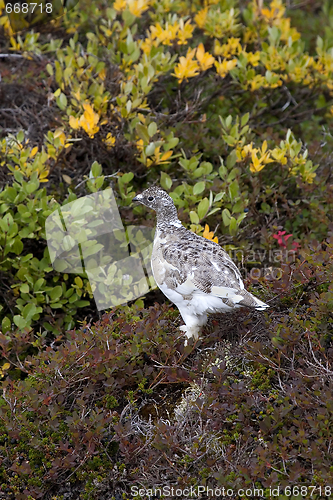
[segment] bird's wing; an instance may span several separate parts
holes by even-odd
[[[206,239],[198,237],[192,241],[172,241],[163,246],[162,254],[166,264],[170,269],[179,274],[179,284],[183,287],[181,293],[191,293],[196,289],[210,294],[227,298],[230,297],[230,292],[235,293],[244,289],[244,285],[239,271],[237,267],[226,252],[222,248]]]
[[[234,263],[223,249],[217,245],[209,245],[209,241],[205,242],[195,241],[195,245],[191,245],[187,242],[173,242],[165,245],[162,251],[164,261],[165,275],[165,281],[168,287],[176,291],[184,296],[190,296],[193,294],[203,292],[212,296],[220,298],[230,307],[239,306],[243,306],[263,310],[269,306],[258,299],[245,289],[240,272]]]

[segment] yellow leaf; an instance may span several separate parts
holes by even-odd
[[[214,54],[218,56],[222,56],[225,58],[241,53],[242,49],[242,47],[240,43],[240,38],[237,38],[231,37],[226,44],[221,45],[218,40],[215,40],[214,47]]]
[[[79,126],[84,129],[91,139],[92,138],[93,138],[95,134],[99,131],[99,126],[97,126],[97,125],[99,121],[100,117],[97,112],[96,114],[94,111],[90,103],[86,101],[83,105],[85,111],[79,120]]]
[[[0,368],[4,371],[5,371],[9,369],[10,367],[10,363],[6,362],[8,363],[4,363],[4,365]]]
[[[155,44],[155,42],[150,38],[146,38],[145,40],[141,42],[141,46],[140,47],[142,51],[146,54],[149,54],[151,50],[151,49]]]
[[[117,12],[121,12],[126,9],[126,0],[116,0],[113,5],[113,7]]]
[[[111,149],[114,145],[116,140],[115,137],[113,137],[111,133],[108,133],[104,141],[108,149]]]
[[[206,224],[205,227],[203,234],[203,237],[216,243],[218,243],[218,237],[213,238],[214,234],[214,233],[212,230],[210,233],[208,224]]]
[[[179,45],[183,45],[187,44],[187,40],[191,38],[194,30],[194,28],[189,19],[184,25],[183,19],[180,19],[178,33],[177,35],[178,39],[178,43]]]
[[[46,170],[42,171],[39,175],[39,181],[42,182],[48,182],[48,178],[47,177],[49,173],[49,170]]]
[[[78,90],[72,93],[72,96],[79,102],[81,102],[81,94],[79,88]]]
[[[196,56],[196,57],[199,62],[201,70],[204,71],[208,69],[214,64],[215,58],[208,52],[206,52],[202,43],[200,43],[197,49]]]
[[[69,175],[63,174],[62,177],[65,182],[69,185],[73,182],[72,181],[71,177],[67,176]]]
[[[143,12],[149,8],[150,4],[149,0],[128,0],[128,7],[130,11],[134,16],[139,17],[140,17]]]
[[[255,151],[252,151],[252,155],[251,156],[252,160],[252,164],[250,166],[250,171],[253,172],[257,172],[261,171],[264,167],[265,165],[260,163],[262,162],[259,160]]]
[[[248,63],[255,67],[258,66],[260,59],[260,52],[258,51],[254,52],[256,53],[248,52],[243,52],[247,59]]]
[[[15,38],[12,35],[10,38],[10,41],[14,50],[20,50],[20,44],[16,42]]]
[[[150,26],[151,36],[151,37],[154,41],[155,39],[165,45],[172,45],[172,41],[176,39],[177,37],[178,32],[179,28],[179,25],[176,21],[173,25],[169,25],[169,23],[166,23],[166,25],[165,29],[163,28],[162,27],[160,23],[158,23],[154,26]]]
[[[202,9],[195,15],[194,20],[200,29],[204,28],[208,11],[208,7],[206,7]]]
[[[180,84],[185,78],[190,78],[196,76],[199,72],[199,66],[197,61],[192,61],[196,51],[195,47],[193,50],[188,49],[186,57],[181,56],[179,62],[175,68],[175,72],[173,75],[177,77]]]
[[[252,91],[256,90],[262,87],[266,84],[266,80],[264,76],[258,74],[249,82]]]
[[[160,162],[168,160],[172,155],[173,151],[171,150],[172,151],[168,151],[163,154],[160,159]]]
[[[35,156],[38,151],[38,147],[34,147],[31,151],[29,157],[31,158]]]
[[[257,152],[257,149],[253,148],[252,143],[251,141],[251,143],[243,146],[243,148],[240,148],[239,155],[241,160],[245,158],[250,155],[252,155],[252,151]]]
[[[59,138],[61,145],[64,146],[66,141],[66,136],[64,132],[61,128],[59,128],[55,130],[54,134],[54,138]]]
[[[106,77],[106,70],[104,67],[99,73],[98,75],[101,80],[104,81]]]
[[[316,173],[310,172],[305,172],[302,176],[304,181],[310,184],[312,184],[315,177],[316,177]]]
[[[215,61],[214,63],[218,74],[223,78],[233,69],[234,69],[237,64],[237,59],[228,60],[224,59],[222,62],[218,61]]]
[[[71,115],[69,118],[69,125],[74,129],[78,129],[79,127],[79,120],[73,116]]]

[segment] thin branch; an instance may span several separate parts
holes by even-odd
[[[17,54],[0,54],[0,58],[22,58],[24,59],[25,57],[23,55]]]

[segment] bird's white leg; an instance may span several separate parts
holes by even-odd
[[[199,337],[199,335],[200,327],[195,326],[191,327],[189,327],[185,325],[181,326],[178,328],[185,333],[185,335],[188,339],[193,337],[196,341]]]
[[[204,314],[200,316],[189,315],[180,310],[183,319],[186,325],[180,326],[180,330],[184,332],[188,340],[193,337],[195,341],[198,340],[201,327],[207,322],[207,315]],[[186,340],[184,345],[187,345],[187,340]]]

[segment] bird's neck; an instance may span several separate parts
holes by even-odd
[[[182,227],[182,223],[181,222],[178,218],[177,210],[176,207],[171,207],[166,209],[164,208],[162,212],[157,212],[157,229],[161,230],[162,231],[168,228],[177,227]]]

